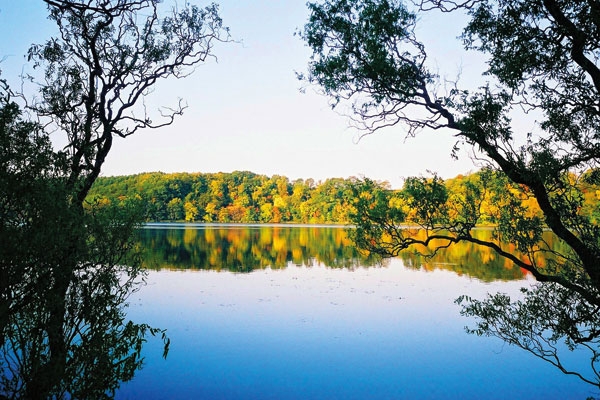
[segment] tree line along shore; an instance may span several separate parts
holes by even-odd
[[[266,176],[246,171],[235,171],[228,173],[170,173],[154,172],[131,175],[102,177],[98,178],[87,197],[87,204],[134,205],[141,208],[147,222],[179,221],[192,222],[276,223],[345,224],[350,223],[361,178],[331,178],[321,182],[310,179],[291,180],[281,175]],[[494,204],[494,193],[503,190],[519,191],[519,189],[498,174],[479,171],[443,180],[449,204],[465,201],[464,194],[468,185],[485,186],[484,197],[479,205],[481,224],[495,224],[499,204]],[[600,218],[599,198],[600,194],[600,185],[588,182],[589,173],[573,177],[581,200],[580,212],[595,219]],[[372,189],[392,192],[390,206],[401,209],[409,222],[411,214],[410,206],[404,200],[407,187],[392,190],[388,182],[375,182]],[[529,215],[542,215],[534,198],[522,195],[521,206],[526,209]]]

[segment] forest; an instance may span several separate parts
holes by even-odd
[[[229,173],[170,173],[154,172],[123,176],[99,177],[93,186],[86,200],[87,205],[115,205],[140,207],[147,221],[175,221],[198,222],[345,224],[351,223],[357,197],[364,191],[363,180],[354,177],[328,179],[322,182],[311,179],[299,179],[291,181],[287,177],[278,175],[268,176],[245,171],[236,171]],[[496,224],[503,206],[499,194],[509,190],[520,197],[521,206],[529,216],[542,216],[535,199],[524,194],[501,174],[486,169],[444,180],[435,176],[428,178],[407,178],[402,189],[392,189],[388,182],[372,182],[369,191],[382,191],[390,194],[389,205],[401,211],[405,221],[410,222],[415,211],[408,200],[408,192],[415,187],[415,180],[431,181],[435,180],[443,185],[449,208],[468,201],[467,188],[476,187],[484,193],[479,204],[479,224],[484,225]],[[575,211],[596,221],[600,220],[600,185],[591,183],[596,172],[589,171],[578,176],[572,175],[573,197],[579,197],[580,209]]]
[[[270,177],[249,172],[236,171],[229,173],[166,173],[156,172],[125,176],[101,177],[95,183],[87,199],[87,204],[136,205],[142,208],[148,221],[227,222],[243,222],[280,223],[284,222],[307,223],[345,223],[349,221],[349,213],[352,208],[352,192],[349,185],[357,179],[329,179],[324,182],[316,182],[311,179],[290,181],[287,177],[276,175]]]

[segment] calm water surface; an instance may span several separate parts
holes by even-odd
[[[167,359],[162,359],[162,341],[150,339],[145,349],[146,365],[132,381],[124,384],[117,397],[121,399],[525,399],[581,399],[599,395],[593,388],[559,372],[549,365],[496,339],[466,335],[463,327],[471,322],[459,315],[459,308],[452,301],[462,293],[481,298],[488,292],[518,293],[518,289],[532,282],[527,275],[489,254],[466,246],[427,262],[409,254],[380,265],[362,256],[350,246],[343,229],[320,227],[255,227],[155,226],[140,233],[140,243],[144,248],[144,261],[149,269],[148,284],[131,298],[130,313],[132,319],[167,329],[172,344]],[[573,355],[571,362],[585,362]]]

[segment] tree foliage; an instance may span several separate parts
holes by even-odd
[[[274,175],[270,177],[246,171],[236,171],[229,173],[146,173],[128,176],[100,177],[92,188],[87,199],[88,204],[125,205],[135,201],[147,210],[147,221],[226,222],[303,223],[349,223],[354,201],[350,184],[357,181],[355,178],[333,178],[316,183],[311,179],[290,181],[287,177]]]
[[[594,1],[524,0],[469,0],[462,2],[439,0],[424,0],[408,6],[397,0],[326,0],[309,3],[309,20],[300,34],[313,52],[307,71],[301,78],[320,87],[333,101],[334,106],[351,105],[351,118],[367,133],[398,124],[406,126],[411,136],[427,128],[457,137],[457,146],[471,146],[487,166],[480,178],[482,184],[467,186],[460,197],[446,199],[437,177],[410,179],[406,201],[419,207],[402,221],[395,220],[384,207],[361,207],[356,221],[363,229],[357,238],[359,245],[388,256],[396,255],[402,249],[414,246],[446,247],[458,242],[469,242],[494,249],[497,253],[532,273],[540,283],[528,292],[526,303],[512,303],[504,298],[492,297],[482,302],[472,301],[463,309],[465,314],[479,317],[481,322],[475,332],[497,336],[531,351],[528,340],[540,340],[536,355],[557,365],[553,344],[559,340],[592,350],[590,375],[586,381],[600,387],[600,378],[597,372],[597,312],[587,312],[600,306],[600,233],[596,218],[585,212],[586,183],[594,182],[600,154],[600,89],[598,5]],[[439,12],[466,13],[469,19],[461,38],[466,49],[477,51],[486,56],[488,68],[481,72],[490,82],[481,88],[461,87],[458,81],[445,91],[440,78],[428,66],[426,48],[414,35],[418,12]],[[496,220],[495,237],[515,244],[528,257],[522,258],[502,248],[496,240],[482,241],[472,236],[472,228],[491,212]],[[567,251],[555,255],[542,238],[542,229],[549,229],[566,244]],[[415,224],[426,230],[428,236],[415,242],[399,228],[397,222]],[[522,130],[516,117],[521,109],[532,122],[532,130]],[[536,256],[540,253],[553,253],[553,263],[540,266]],[[547,298],[545,305],[555,312],[544,322],[541,303]],[[505,191],[494,187],[501,181]]]
[[[110,205],[125,207],[135,203],[146,210],[146,220],[151,222],[170,221],[201,222],[263,222],[324,223],[351,224],[360,216],[355,209],[379,206],[381,212],[401,213],[393,217],[397,221],[413,220],[416,213],[429,213],[431,218],[456,219],[463,223],[477,219],[479,225],[503,224],[504,240],[513,241],[508,235],[518,232],[510,225],[517,221],[510,218],[517,212],[536,220],[540,219],[542,214],[534,198],[530,196],[507,197],[506,193],[516,193],[515,187],[502,175],[486,169],[474,173],[445,180],[438,177],[431,181],[425,177],[408,177],[403,188],[392,190],[387,182],[376,182],[366,178],[331,178],[321,182],[311,179],[290,181],[287,177],[259,175],[248,171],[236,171],[229,173],[145,173],[135,175],[99,177],[89,193],[85,204]],[[581,178],[576,185],[583,195],[582,214],[596,221],[600,215],[600,185],[590,183]],[[437,202],[439,209],[419,201],[427,187],[432,185],[439,191]],[[369,208],[371,217],[376,213]],[[448,216],[441,216],[443,210]],[[584,176],[592,174],[589,170]]]

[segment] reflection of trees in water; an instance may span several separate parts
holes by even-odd
[[[186,269],[225,270],[236,272],[249,272],[256,269],[272,268],[277,269],[285,268],[290,264],[309,266],[320,264],[335,268],[351,268],[374,265],[378,262],[372,257],[362,254],[350,243],[344,229],[334,227],[232,226],[230,227],[210,227],[199,229],[190,227],[183,229],[144,229],[139,232],[139,239],[143,254],[143,263],[147,268],[158,269],[163,268]]]
[[[524,278],[525,272],[506,259],[498,256],[492,249],[466,242],[461,242],[447,248],[442,248],[433,253],[428,249],[422,247],[403,250],[399,256],[408,268],[423,268],[427,270],[441,269],[453,271],[458,274],[476,278],[488,282],[496,280],[516,280]],[[492,231],[483,229],[475,231],[474,235],[480,239],[491,239]],[[414,232],[414,236],[426,236],[423,231]],[[439,244],[433,241],[431,248],[435,248]],[[507,243],[505,246],[510,247]]]
[[[317,263],[334,268],[351,268],[377,265],[377,258],[360,253],[349,240],[345,229],[330,227],[242,226],[232,226],[226,227],[184,227],[180,229],[157,229],[153,228],[140,230],[138,237],[145,267],[153,269],[167,268],[182,269],[227,270],[237,272],[249,272],[256,269],[271,268],[278,269],[287,267],[290,263],[301,266],[310,266]],[[468,243],[461,243],[432,255],[424,249],[419,254],[413,251],[405,251],[399,256],[408,268],[443,269],[473,277],[486,281],[523,279],[523,271],[507,262],[488,249]],[[489,238],[491,230],[477,230],[478,237]]]
[[[59,200],[36,205],[44,211],[33,223],[21,225],[17,231],[4,226],[0,230],[0,238],[3,245],[0,256],[0,343],[0,398],[48,399],[76,398],[95,399],[112,397],[122,381],[130,380],[142,364],[141,349],[148,335],[164,333],[143,323],[134,323],[126,318],[126,303],[128,296],[140,285],[143,271],[138,258],[131,251],[134,244],[132,236],[137,218],[135,214],[122,215],[123,210],[106,208],[94,210],[84,214],[58,208]],[[54,224],[47,219],[58,217],[59,210],[63,224]],[[38,222],[45,222],[40,230]]]
[[[423,247],[403,250],[399,256],[407,268],[423,268],[427,270],[441,269],[453,271],[458,274],[476,278],[486,282],[497,280],[517,280],[522,278],[528,273],[516,266],[509,260],[500,256],[490,248],[467,242],[460,242],[449,247],[439,249],[434,253]],[[493,230],[489,229],[477,229],[473,231],[473,236],[479,240],[492,241]],[[564,245],[550,232],[545,232],[544,239],[553,250]],[[513,254],[519,254],[514,244],[508,243],[500,243],[501,247]],[[540,254],[538,265],[543,266],[551,255],[547,255],[543,258]],[[425,237],[425,231],[415,231],[413,235]],[[441,243],[433,241],[431,247],[432,248]]]
[[[73,277],[64,299],[51,287],[45,286],[45,279],[35,284],[39,291],[32,294],[29,301],[4,316],[0,346],[0,398],[21,398],[34,399],[57,398],[111,398],[122,382],[130,380],[142,365],[141,348],[148,333],[161,333],[145,324],[136,324],[126,319],[124,303],[134,281],[130,277],[124,280],[120,279],[121,274],[113,269],[101,268],[93,271],[88,270]],[[66,306],[59,312],[55,309],[62,304]]]

